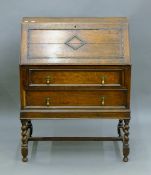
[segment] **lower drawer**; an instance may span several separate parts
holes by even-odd
[[[123,90],[106,90],[102,91],[100,90],[96,91],[92,91],[88,90],[90,91],[27,91],[25,95],[25,105],[23,106],[30,107],[40,107],[40,108],[56,106],[102,106],[110,106],[115,107],[119,106],[126,107],[127,103],[127,91]]]

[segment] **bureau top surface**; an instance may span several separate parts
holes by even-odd
[[[127,18],[123,17],[99,18],[59,18],[37,17],[24,17],[21,22],[22,26],[21,39],[21,51],[20,64],[23,65],[130,65],[131,63],[130,58],[129,45],[128,22]]]
[[[73,22],[80,23],[127,23],[128,21],[129,20],[125,17],[101,17],[103,18],[99,17],[80,17],[76,18],[72,17],[64,17],[66,18],[58,17],[52,17],[54,18],[46,17],[25,17],[22,19],[22,23],[26,23],[28,20],[29,24],[30,22],[33,23],[33,22],[38,23],[75,23]]]

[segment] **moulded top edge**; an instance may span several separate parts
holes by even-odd
[[[112,23],[110,24],[115,23],[128,23],[128,18],[126,17],[77,17],[79,18],[75,17],[52,17],[54,18],[48,17],[23,17],[22,22],[23,23]]]

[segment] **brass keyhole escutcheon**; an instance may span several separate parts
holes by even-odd
[[[46,99],[46,106],[50,106],[50,98],[48,96]]]

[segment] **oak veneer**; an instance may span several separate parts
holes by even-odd
[[[50,140],[65,140],[84,141],[89,140],[100,141],[98,140],[106,141],[111,140],[123,142],[123,161],[128,162],[129,146],[129,132],[130,110],[130,92],[131,70],[131,65],[129,47],[128,26],[128,22],[127,18],[52,18],[36,18],[28,17],[22,19],[22,33],[21,48],[20,71],[20,92],[21,102],[20,117],[22,125],[22,144],[21,149],[23,162],[27,161],[28,149],[28,141],[41,140],[45,141]],[[115,119],[119,120],[117,128],[118,137],[32,137],[33,130],[31,120],[46,119],[67,119],[73,119],[85,118],[92,119]]]

